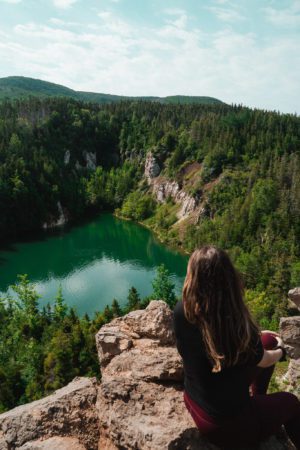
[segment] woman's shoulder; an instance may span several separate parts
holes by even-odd
[[[182,300],[179,300],[176,304],[173,310],[173,312],[174,316],[178,316],[184,314],[184,311],[183,304]]]
[[[176,325],[177,322],[178,323],[183,324],[187,322],[184,312],[184,308],[182,300],[181,300],[177,302],[173,310],[173,319]]]
[[[179,328],[183,327],[182,326],[185,322],[186,321],[184,313],[183,303],[181,300],[177,302],[173,310],[173,321],[174,323],[175,331]]]
[[[192,323],[188,321],[185,315],[184,310],[184,306],[182,301],[178,301],[173,310],[173,319],[175,330],[187,331],[191,332],[197,330],[195,331],[199,332],[199,327]]]

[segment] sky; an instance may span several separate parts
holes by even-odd
[[[158,96],[177,95],[201,95],[215,97],[225,102],[288,113],[300,113],[300,0],[0,0],[0,76],[21,75],[53,82],[78,90],[133,96],[148,95]]]

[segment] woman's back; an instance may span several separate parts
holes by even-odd
[[[203,408],[207,413],[213,417],[221,417],[230,415],[236,413],[245,404],[249,401],[249,383],[252,377],[257,363],[261,360],[264,350],[258,335],[257,337],[255,353],[244,363],[238,364],[232,367],[225,368],[219,372],[212,372],[212,365],[207,356],[200,329],[198,326],[191,323],[185,318],[183,304],[181,300],[174,308],[174,328],[178,350],[183,360],[185,377],[184,380],[184,387],[189,396]]]
[[[174,328],[178,350],[182,357],[184,366],[184,401],[198,428],[212,443],[232,449],[244,445],[251,445],[259,442],[279,430],[283,423],[296,448],[300,450],[300,403],[293,394],[282,392],[271,394],[266,393],[276,363],[284,354],[279,337],[269,332],[261,333],[251,316],[243,299],[243,286],[239,275],[226,252],[213,246],[205,246],[194,251],[189,260],[183,289],[182,302],[178,302],[174,310]],[[249,392],[250,385],[252,396]]]

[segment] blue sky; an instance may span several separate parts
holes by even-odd
[[[89,0],[0,0],[0,76],[21,75],[39,78],[68,86],[73,89],[126,95],[156,95],[163,96],[177,94],[214,96],[228,103],[241,103],[248,106],[300,114],[300,0]]]

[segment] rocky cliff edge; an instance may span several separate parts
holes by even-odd
[[[218,450],[201,437],[183,403],[183,371],[181,359],[177,352],[172,327],[172,312],[164,301],[152,301],[145,310],[134,311],[102,327],[96,336],[96,340],[102,376],[100,384],[94,379],[76,378],[70,384],[44,399],[18,407],[0,415],[0,450],[118,450],[130,449],[143,450],[197,450]],[[300,352],[300,316],[282,319],[281,324],[282,335],[291,357],[290,365],[298,367]],[[272,437],[255,450],[281,450],[294,448],[284,437]],[[284,383],[291,391],[299,384],[299,373],[290,367]]]

